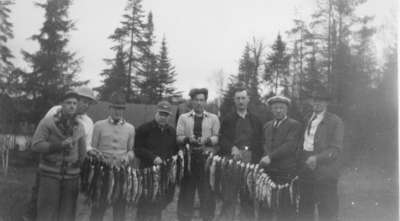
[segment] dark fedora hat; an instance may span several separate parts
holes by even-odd
[[[333,98],[332,97],[328,90],[324,87],[321,87],[317,89],[312,91],[311,96],[312,99],[319,100],[329,101]]]
[[[109,101],[110,103],[110,107],[121,109],[125,109],[126,107],[126,102],[125,95],[121,92],[114,92],[110,97]]]

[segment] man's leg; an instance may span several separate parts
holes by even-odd
[[[194,200],[195,192],[195,174],[190,173],[189,175],[187,171],[185,171],[185,175],[182,180],[179,193],[177,209],[178,216],[178,220],[181,221],[187,221],[191,220],[193,213]]]
[[[338,211],[338,187],[337,189],[338,184],[338,180],[334,178],[334,180],[325,181],[321,183],[318,184],[318,189],[317,187],[318,192],[319,206],[318,204],[319,220],[322,221],[337,221]]]
[[[308,179],[304,177],[300,177],[300,180],[298,181],[299,187],[299,193],[300,197],[299,204],[299,221],[305,221],[314,220],[315,202],[316,204],[315,197],[314,189],[315,187],[314,182],[316,181],[309,179]]]
[[[38,196],[37,207],[37,216],[36,220],[45,221],[52,221],[57,220],[59,214],[60,188],[60,183],[58,179],[44,176],[40,175],[39,182]]]
[[[61,196],[61,202],[59,214],[59,221],[74,221],[76,216],[77,196],[78,198],[79,188],[79,180],[80,179],[76,178],[74,179],[70,179],[61,181],[60,184],[61,193],[60,198]]]

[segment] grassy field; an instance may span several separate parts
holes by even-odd
[[[391,221],[398,220],[397,215],[398,209],[397,205],[398,193],[397,189],[398,183],[396,173],[397,169],[382,169],[382,166],[378,164],[367,164],[362,160],[355,163],[344,171],[339,184],[340,206],[340,220],[345,221]],[[11,158],[9,172],[7,178],[0,172],[0,221],[14,221],[21,220],[21,216],[26,208],[34,178],[36,170],[33,163],[29,161],[29,156],[19,153],[12,153]],[[88,220],[89,208],[83,204],[82,196],[79,200],[78,221]],[[164,220],[176,220],[176,199],[164,212],[163,216]],[[130,208],[128,213],[127,220],[133,220],[134,213],[134,209]],[[28,163],[22,164],[14,159],[23,157]],[[105,220],[109,220],[111,214],[108,214]]]

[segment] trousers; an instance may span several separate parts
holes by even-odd
[[[181,184],[180,191],[178,199],[178,221],[187,221],[191,220],[193,215],[194,209],[194,198],[197,190],[200,202],[200,215],[203,220],[208,221],[213,219],[215,211],[216,205],[215,197],[211,189],[205,170],[204,165],[206,157],[200,153],[192,153],[191,158],[191,171],[189,172],[186,166],[184,176]]]
[[[44,221],[74,221],[76,213],[76,203],[79,191],[79,178],[65,179],[61,180],[56,178],[40,175],[39,182],[37,205],[37,220]]]

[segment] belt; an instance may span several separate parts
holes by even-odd
[[[63,165],[63,161],[50,161],[43,159],[42,162],[44,165],[54,167],[61,167]],[[76,162],[64,162],[66,167],[75,168],[79,168],[80,166],[79,167],[79,163],[78,161]]]

